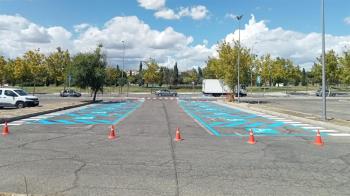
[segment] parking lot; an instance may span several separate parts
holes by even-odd
[[[10,127],[10,135],[0,138],[0,150],[1,154],[0,165],[0,188],[1,192],[29,193],[47,195],[256,195],[347,195],[350,190],[348,186],[350,157],[348,150],[350,139],[342,130],[328,130],[324,126],[321,132],[325,145],[319,146],[313,144],[318,126],[270,115],[246,111],[211,100],[169,99],[152,99],[121,101],[111,103],[91,105],[23,120]],[[107,139],[111,124],[116,124],[117,139],[113,140]],[[254,130],[257,143],[253,145],[247,143],[249,129]],[[175,131],[178,127],[181,131],[184,141],[174,142]]]

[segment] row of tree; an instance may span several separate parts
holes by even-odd
[[[238,74],[238,68],[237,64],[238,52],[240,55],[240,83],[246,85],[269,86],[281,84],[286,85],[301,85],[305,86],[309,84],[315,85],[321,83],[322,70],[321,61],[321,57],[317,58],[315,63],[311,70],[307,72],[299,67],[299,65],[295,65],[291,60],[278,57],[277,58],[273,58],[268,54],[259,57],[251,52],[249,48],[239,46],[236,41],[233,46],[226,42],[222,42],[217,49],[218,57],[214,58],[208,58],[207,65],[203,70],[205,78],[212,78],[223,79],[232,88],[237,84]],[[346,51],[339,57],[332,49],[326,53],[326,66],[327,82],[329,85],[350,84],[350,51]]]
[[[68,50],[64,51],[59,48],[54,52],[46,56],[38,50],[31,50],[26,52],[22,57],[18,57],[14,59],[6,59],[0,55],[0,85],[6,84],[26,86],[31,85],[35,86],[40,85],[64,85],[65,88],[68,83],[82,87],[91,87],[96,96],[97,91],[102,89],[104,85],[113,86],[123,86],[126,84],[136,84],[140,86],[159,85],[200,84],[204,78],[223,79],[233,89],[237,82],[237,62],[238,54],[240,54],[240,83],[246,85],[269,86],[278,84],[289,85],[296,85],[321,84],[322,71],[320,57],[316,59],[315,63],[311,70],[307,72],[294,64],[291,60],[277,57],[273,58],[268,54],[259,57],[251,53],[250,49],[243,47],[239,47],[238,43],[234,43],[233,46],[228,43],[224,42],[218,46],[218,57],[208,59],[206,67],[202,70],[200,67],[183,72],[179,72],[177,63],[171,68],[160,66],[155,60],[151,59],[145,62],[140,62],[138,71],[129,73],[122,70],[118,66],[107,66],[106,56],[102,52],[102,45],[99,45],[94,52],[88,53],[80,53],[72,57]],[[326,65],[327,81],[329,85],[350,84],[350,51],[345,51],[341,56],[337,55],[332,49],[326,53]]]

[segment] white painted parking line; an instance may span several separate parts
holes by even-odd
[[[298,126],[311,126],[308,124],[302,124],[296,123],[291,125]]]
[[[164,98],[166,100],[169,98],[166,98],[168,97]]]
[[[269,119],[276,120],[287,120],[285,118],[275,117]]]
[[[288,121],[283,123],[290,124],[302,124],[299,122],[292,121]]]
[[[293,122],[290,120],[283,119],[279,119],[275,121],[284,122]]]
[[[336,133],[339,131],[333,130],[319,130],[321,133]],[[313,132],[317,132],[318,130],[312,130]]]
[[[7,123],[8,126],[14,126],[23,125],[21,123]],[[6,125],[4,124],[0,124],[2,126]]]
[[[31,119],[46,119],[48,117],[42,116],[38,116],[34,117],[29,118]]]
[[[301,128],[308,129],[325,129],[322,127],[303,127]]]
[[[38,121],[40,119],[23,119],[23,121]]]
[[[339,137],[344,136],[350,136],[350,134],[348,133],[330,133],[327,135]]]
[[[268,115],[259,115],[266,118],[276,118],[276,116]]]

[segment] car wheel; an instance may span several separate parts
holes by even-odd
[[[24,108],[25,104],[24,106],[24,102],[20,101],[16,103],[16,108],[20,109],[23,108]]]

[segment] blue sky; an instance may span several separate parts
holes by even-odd
[[[14,16],[19,15],[32,23],[45,28],[56,26],[62,27],[72,34],[71,41],[82,35],[76,32],[74,26],[85,23],[103,29],[106,22],[117,16],[136,16],[139,20],[148,25],[153,30],[161,32],[170,27],[176,32],[183,34],[186,37],[192,37],[193,41],[186,46],[189,47],[194,47],[206,40],[208,49],[219,41],[225,39],[229,34],[234,32],[238,28],[238,23],[227,15],[245,14],[241,24],[247,24],[251,17],[252,13],[255,17],[256,22],[263,21],[267,28],[272,29],[282,28],[286,31],[292,31],[298,33],[309,34],[313,32],[320,33],[320,0],[207,0],[159,0],[164,1],[164,5],[159,8],[146,8],[141,5],[140,0],[46,0],[0,0],[0,15],[9,15]],[[350,17],[350,0],[326,0],[326,15],[327,33],[333,36],[350,36],[350,24],[346,24],[345,18]],[[205,18],[195,19],[189,15],[175,19],[168,19],[154,16],[157,11],[171,9],[175,14],[180,13],[181,8],[191,8],[200,5],[206,8]],[[131,63],[136,60],[129,59]],[[114,59],[118,59],[117,55]],[[306,62],[298,62],[302,64]]]

